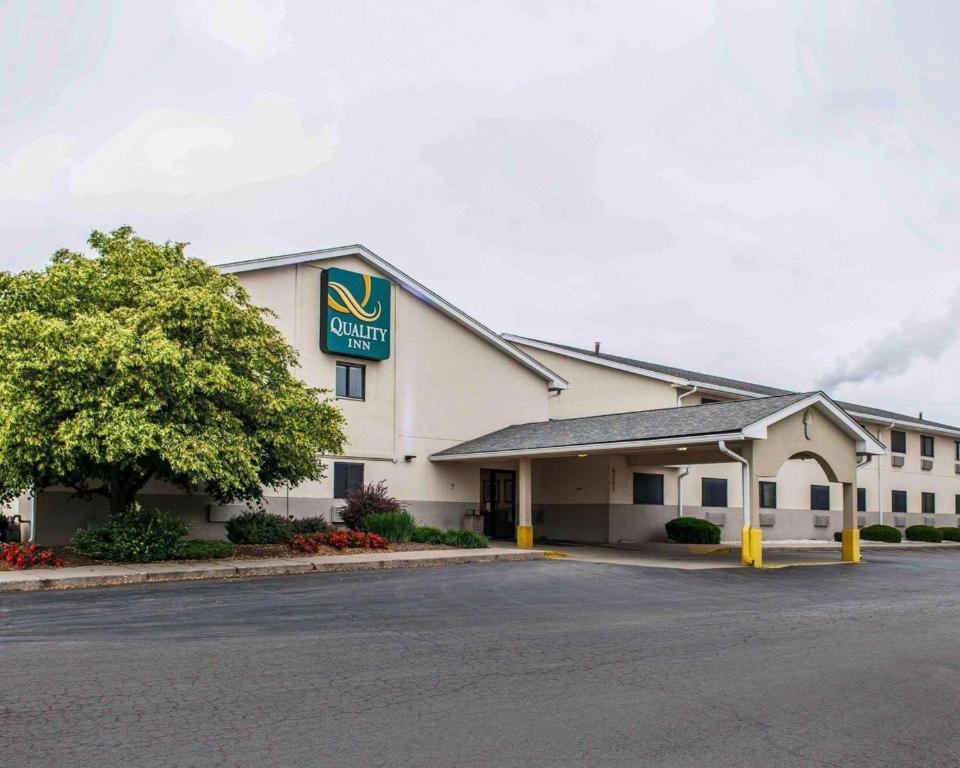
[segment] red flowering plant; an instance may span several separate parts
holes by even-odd
[[[310,554],[318,553],[322,547],[332,547],[339,550],[348,549],[387,549],[390,543],[384,538],[376,534],[352,530],[321,532],[294,535],[290,540],[290,547],[295,551]]]
[[[9,568],[21,570],[39,567],[61,567],[63,562],[48,551],[39,549],[36,544],[31,543],[25,546],[15,543],[0,544],[0,562],[5,562]]]

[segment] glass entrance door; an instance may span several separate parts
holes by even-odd
[[[516,536],[516,473],[511,470],[481,470],[481,508],[484,513],[484,534],[491,538],[513,540]]]

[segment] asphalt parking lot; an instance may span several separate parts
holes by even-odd
[[[2,720],[7,754],[20,766],[486,766],[960,766],[960,554],[873,555],[863,566],[800,567],[775,570],[680,571],[564,561],[532,562],[126,587],[0,596]]]

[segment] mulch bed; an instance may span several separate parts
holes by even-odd
[[[307,556],[305,553],[295,552],[286,544],[276,544],[274,545],[236,545],[234,558],[239,559],[288,558]],[[351,548],[341,550],[331,547],[320,547],[316,555],[350,555],[381,551],[400,552],[445,549],[443,545],[411,543],[395,544],[391,544],[387,550],[374,550]],[[63,567],[89,566],[105,563],[77,554],[70,546],[55,546],[48,549],[62,560]],[[0,561],[0,570],[12,570],[7,563]],[[211,560],[191,562],[212,562]]]

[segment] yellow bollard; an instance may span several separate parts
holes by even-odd
[[[749,525],[745,525],[742,529],[741,534],[741,566],[748,566],[752,564],[752,561],[750,545],[750,529]]]
[[[518,525],[516,528],[516,541],[519,548],[533,548],[533,527]]]
[[[861,562],[860,551],[860,531],[856,528],[844,528],[842,531],[842,561],[857,563]]]
[[[754,568],[763,568],[762,545],[762,531],[758,528],[750,528],[749,532],[750,546],[750,552],[752,560],[752,564]]]

